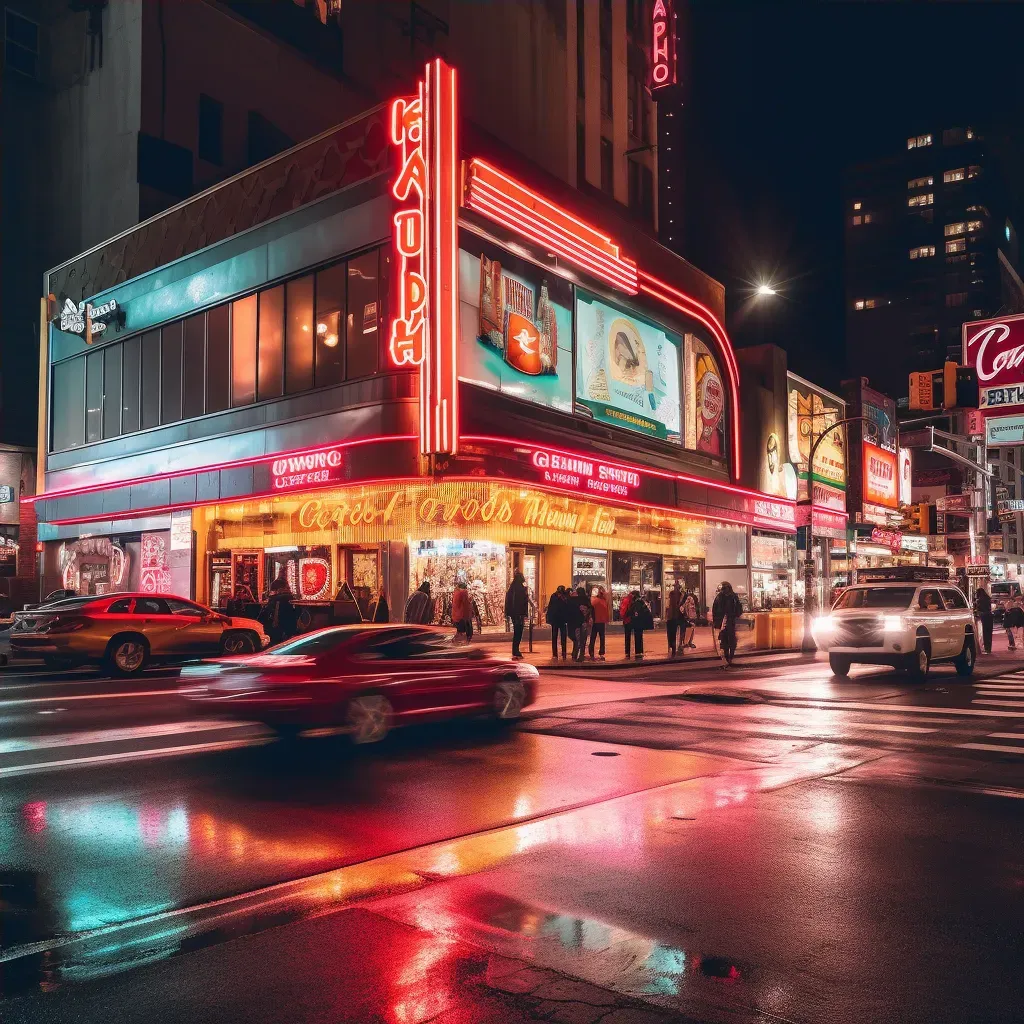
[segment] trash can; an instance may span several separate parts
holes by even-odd
[[[767,612],[758,612],[753,615],[754,646],[759,649],[769,648],[771,645],[771,613]]]

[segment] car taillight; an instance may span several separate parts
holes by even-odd
[[[52,621],[46,631],[52,634],[55,633],[67,633],[79,630],[86,626],[86,622],[81,619],[74,619],[62,620],[58,618]]]

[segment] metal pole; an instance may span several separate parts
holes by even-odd
[[[840,427],[844,427],[850,423],[868,421],[866,416],[845,417],[826,428],[813,442],[808,459],[808,495],[806,500],[809,506],[806,553],[804,570],[805,592],[803,620],[803,636],[800,650],[805,653],[814,653],[817,649],[811,631],[811,620],[816,600],[814,589],[814,577],[815,569],[813,549],[813,470],[815,454],[822,441],[834,430]],[[850,446],[846,445],[847,453]]]

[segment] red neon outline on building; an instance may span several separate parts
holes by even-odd
[[[651,86],[652,92],[676,84],[678,79],[675,26],[675,15],[672,5],[672,0],[655,0],[651,17],[652,36],[651,40]]]
[[[537,243],[547,247],[586,272],[631,295],[638,294],[637,267],[633,261],[621,255],[620,248],[610,237],[481,159],[475,158],[469,162],[466,201],[468,206]]]

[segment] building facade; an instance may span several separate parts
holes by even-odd
[[[47,329],[42,492],[36,500],[46,583],[92,592],[130,588],[187,593],[219,607],[238,586],[257,596],[282,576],[319,622],[342,582],[364,603],[383,588],[396,606],[423,580],[431,581],[443,617],[456,577],[470,581],[486,628],[504,628],[502,597],[512,572],[523,571],[538,615],[557,585],[604,585],[616,602],[628,590],[643,590],[660,616],[666,590],[677,578],[707,605],[724,579],[749,599],[752,531],[784,546],[795,533],[795,505],[788,497],[743,485],[738,367],[724,328],[724,290],[612,209],[530,162],[458,114],[461,80],[444,61],[431,61],[414,91],[368,111],[51,270],[45,287],[74,301]],[[93,308],[95,334],[87,345],[77,303]]]
[[[846,177],[844,203],[846,274],[845,288],[847,364],[851,374],[869,373],[874,387],[897,398],[906,394],[909,372],[940,369],[945,359],[960,360],[963,322],[1024,309],[1024,288],[1019,273],[1019,244],[1010,206],[1014,188],[996,136],[989,139],[973,128],[933,128],[900,141],[898,152],[885,159],[853,168]]]

